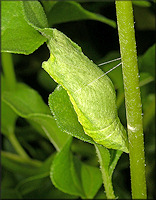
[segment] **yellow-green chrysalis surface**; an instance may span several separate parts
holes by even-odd
[[[62,33],[55,29],[51,29],[51,35],[48,44],[50,51],[50,57],[48,61],[44,62],[42,66],[57,83],[61,84],[68,94],[75,110],[77,114],[79,122],[81,123],[86,134],[93,138],[95,142],[109,148],[121,150],[128,153],[128,145],[126,132],[119,119],[117,113],[116,100],[116,96],[115,92],[114,87],[110,79],[105,74],[102,78],[98,78],[104,74],[102,70],[97,67],[94,63],[85,56],[78,45],[73,42],[66,36]]]

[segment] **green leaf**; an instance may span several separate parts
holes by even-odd
[[[51,182],[50,178],[47,177],[47,178],[42,179],[42,184],[41,182],[40,187],[35,187],[37,188],[29,193],[25,193],[27,194],[23,195],[23,199],[52,199],[77,199],[77,196],[67,194],[62,192],[54,187]]]
[[[40,167],[35,167],[30,164],[22,162],[21,163],[19,162],[20,158],[17,163],[16,156],[15,154],[13,157],[13,153],[10,157],[8,156],[7,158],[8,153],[2,153],[2,165],[6,167],[8,169],[15,173],[22,174],[24,174],[24,178],[25,176],[26,178],[21,180],[16,187],[16,190],[20,192],[20,194],[24,195],[33,191],[39,188],[43,187],[43,181],[45,181],[45,177],[49,177],[50,171],[50,167],[55,155],[56,154],[52,154],[48,159],[46,159]],[[22,161],[22,159],[20,160]]]
[[[2,115],[1,122],[1,129],[2,133],[8,136],[13,133],[14,133],[15,128],[15,124],[18,116],[17,115],[5,102],[1,101],[1,117]]]
[[[98,192],[94,198],[95,199],[107,199],[105,192],[104,193],[103,188],[101,188]]]
[[[3,101],[17,114],[22,117],[32,121],[36,123],[44,132],[55,147],[58,151],[62,148],[69,136],[58,128],[54,119],[51,115],[50,111],[48,107],[43,101],[39,94],[34,90],[27,86],[27,85],[19,83],[15,91],[12,91],[4,92],[2,96],[2,101]]]
[[[1,129],[2,133],[8,136],[9,136],[9,135],[14,133],[15,125],[17,118],[18,117],[16,113],[12,111],[12,110],[5,102],[1,101]],[[7,86],[6,81],[3,75],[1,75],[1,95],[5,92],[3,91],[7,91],[7,87],[5,86]]]
[[[56,153],[54,153],[48,157],[42,164],[36,173],[38,174],[45,173],[49,173],[50,175],[50,169],[53,161],[55,157]]]
[[[38,27],[42,29],[43,28],[48,28],[48,24],[46,16],[42,6],[41,6],[40,2],[36,1],[25,1],[21,2],[23,3],[24,12],[26,19],[26,20],[31,26]]]
[[[10,171],[14,173],[16,173],[24,175],[26,177],[31,176],[38,170],[38,166],[34,166],[30,163],[25,160],[19,156],[18,156],[15,154],[10,153],[6,152],[1,152],[1,160],[2,166],[9,170]]]
[[[23,180],[17,185],[16,189],[19,191],[20,191],[21,194],[24,195],[33,191],[37,189],[37,188],[41,188],[43,183],[44,183],[45,178],[50,174],[48,173],[44,173],[42,174],[36,175]]]
[[[25,21],[23,8],[22,7],[22,1],[2,1],[1,4],[1,20],[2,18],[1,25],[1,48],[2,52],[9,52],[13,53],[26,54],[26,55],[32,53],[42,45],[46,40],[46,38],[44,37],[37,31],[33,28]]]
[[[109,173],[110,156],[110,154],[108,150],[103,146],[99,145],[95,145],[96,150],[100,165],[100,167],[102,175],[104,185],[107,197],[108,199],[108,197],[111,193],[113,197],[114,195],[114,193],[112,183],[112,178],[110,174]]]
[[[71,136],[70,136],[64,132],[59,129],[56,123],[56,122],[53,117],[49,115],[39,114],[31,114],[33,115],[29,116],[29,119],[32,120],[38,124],[43,130],[48,137],[52,144],[53,144],[57,151],[61,151],[60,150],[64,145],[66,142]]]
[[[49,106],[53,115],[56,120],[56,122],[61,129],[61,130],[66,132],[77,138],[87,142],[94,143],[94,142],[92,139],[92,138],[85,134],[83,129],[81,125],[78,121],[78,119],[73,107],[72,103],[70,102],[69,97],[66,91],[59,85],[55,90],[49,97]]]
[[[151,73],[146,72],[142,72],[140,73],[139,86],[141,87],[153,81],[154,81],[154,79],[153,75],[149,74]]]
[[[102,180],[100,172],[98,168],[94,167],[84,164],[81,162],[75,157],[74,158],[72,154],[70,151],[71,140],[69,140],[62,150],[58,153],[53,162],[51,169],[50,176],[53,183],[58,189],[69,194],[81,196],[83,198],[93,198],[101,186],[102,182]],[[59,164],[62,163],[61,165]]]
[[[116,97],[114,87],[110,79],[91,61],[82,53],[81,48],[77,44],[73,42],[66,36],[62,33],[55,29],[46,29],[41,32],[48,38],[48,46],[50,50],[50,56],[49,61],[43,62],[42,66],[49,75],[66,90],[69,96],[75,110],[77,114],[79,122],[81,123],[86,134],[93,138],[96,143],[101,144],[108,148],[117,149],[124,151],[128,153],[128,143],[127,136],[126,132],[119,119],[117,114]]]
[[[150,94],[146,97],[145,102],[143,106],[143,110],[144,114],[143,120],[144,130],[145,130],[147,129],[149,124],[151,123],[152,119],[154,119],[155,115],[155,101],[156,103],[155,98],[155,94]]]
[[[111,157],[111,158],[109,166],[109,174],[111,178],[113,174],[113,172],[114,170],[117,164],[117,163],[123,152],[118,150],[116,151],[117,150],[112,150],[110,151]]]
[[[82,183],[85,194],[88,199],[90,199],[94,198],[94,197],[101,186],[102,184],[102,177],[99,169],[98,168],[83,164],[82,163],[81,173]]]
[[[150,7],[151,4],[152,3],[147,0],[143,1],[139,1],[133,0],[133,2],[132,0],[133,4],[138,6],[145,7]]]
[[[114,193],[112,183],[112,175],[118,161],[122,153],[122,151],[117,151],[113,150],[107,151],[109,150],[104,147],[96,144],[95,147],[99,161],[104,185],[106,191],[107,197],[108,195],[109,194]]]
[[[139,68],[141,72],[146,72],[150,73],[150,75],[154,77],[155,71],[155,52],[156,44],[155,44],[151,46],[143,55],[139,57],[138,62]]]
[[[60,153],[58,153],[54,160],[50,171],[50,175],[52,182],[56,188],[57,188],[66,193],[72,194],[73,195],[77,195],[83,197],[85,196],[77,174],[76,173],[73,162],[73,157],[70,151],[71,139],[70,139],[64,147]]]
[[[18,83],[15,91],[5,91],[3,94],[3,99],[8,102],[7,103],[11,105],[12,107],[17,108],[16,112],[23,117],[26,117],[33,113],[48,114],[50,114],[50,111],[48,107],[43,101],[39,94],[34,90],[27,86],[26,84],[22,83]]]
[[[26,172],[30,172],[27,170],[31,167],[33,173],[29,173],[29,177],[26,178],[21,180],[16,187],[17,191],[21,192],[19,193],[23,195],[24,195],[33,191],[37,189],[38,188],[42,187],[42,184],[45,179],[45,177],[48,177],[50,172],[50,167],[53,160],[55,154],[51,154],[53,155],[48,158],[48,159],[44,161],[42,165],[40,167],[36,168],[33,171],[33,167],[30,165],[27,166]],[[24,170],[20,169],[20,165],[21,164],[17,163],[17,170],[18,168],[20,174],[21,171],[25,171],[25,164],[21,165],[21,169],[22,167],[23,169]],[[16,172],[15,170],[14,172]]]
[[[89,11],[84,9],[80,4],[76,2],[70,1],[61,2],[57,1],[52,7],[50,11],[49,11],[47,15],[50,26],[52,26],[55,24],[63,23],[72,21],[87,20],[96,20],[107,24],[113,27],[114,28],[116,27],[116,23],[112,20],[105,17],[99,14],[93,13]]]
[[[99,160],[101,167],[104,167],[105,171],[108,171],[110,162],[110,158],[111,160],[109,150],[104,147],[100,145],[95,145],[95,147]]]
[[[41,2],[43,6],[46,13],[48,13],[51,9],[56,2],[57,4],[57,1],[46,1],[42,0],[39,2]]]

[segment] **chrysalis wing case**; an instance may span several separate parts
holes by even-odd
[[[99,77],[104,74],[102,70],[98,68],[95,64],[84,55],[80,47],[69,39],[69,38],[59,31],[55,29],[51,29],[51,36],[48,43],[48,46],[50,50],[50,57],[48,61],[43,62],[42,66],[57,83],[61,84],[68,94],[75,110],[78,116],[78,119],[82,126],[86,134],[93,138],[95,142],[109,148],[121,150],[128,153],[128,145],[126,132],[119,119],[117,114],[116,97],[114,86],[108,76],[106,75],[100,78]]]

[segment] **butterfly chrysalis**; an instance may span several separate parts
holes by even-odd
[[[65,35],[56,29],[52,29],[52,34],[50,38],[48,43],[48,47],[50,51],[50,57],[48,61],[43,62],[42,66],[49,75],[66,90],[70,98],[70,100],[77,114],[79,122],[83,127],[85,133],[91,137],[92,137],[95,142],[109,148],[121,150],[128,153],[128,144],[126,132],[118,117],[117,111],[116,100],[116,95],[114,87],[109,77],[95,64],[84,55],[81,49],[77,44],[73,42]]]

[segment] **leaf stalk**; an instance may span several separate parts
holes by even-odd
[[[2,60],[2,62],[3,72],[6,80],[7,86],[9,90],[13,90],[15,87],[16,82],[16,78],[14,68],[13,62],[12,55],[11,53],[2,52],[1,56]]]

